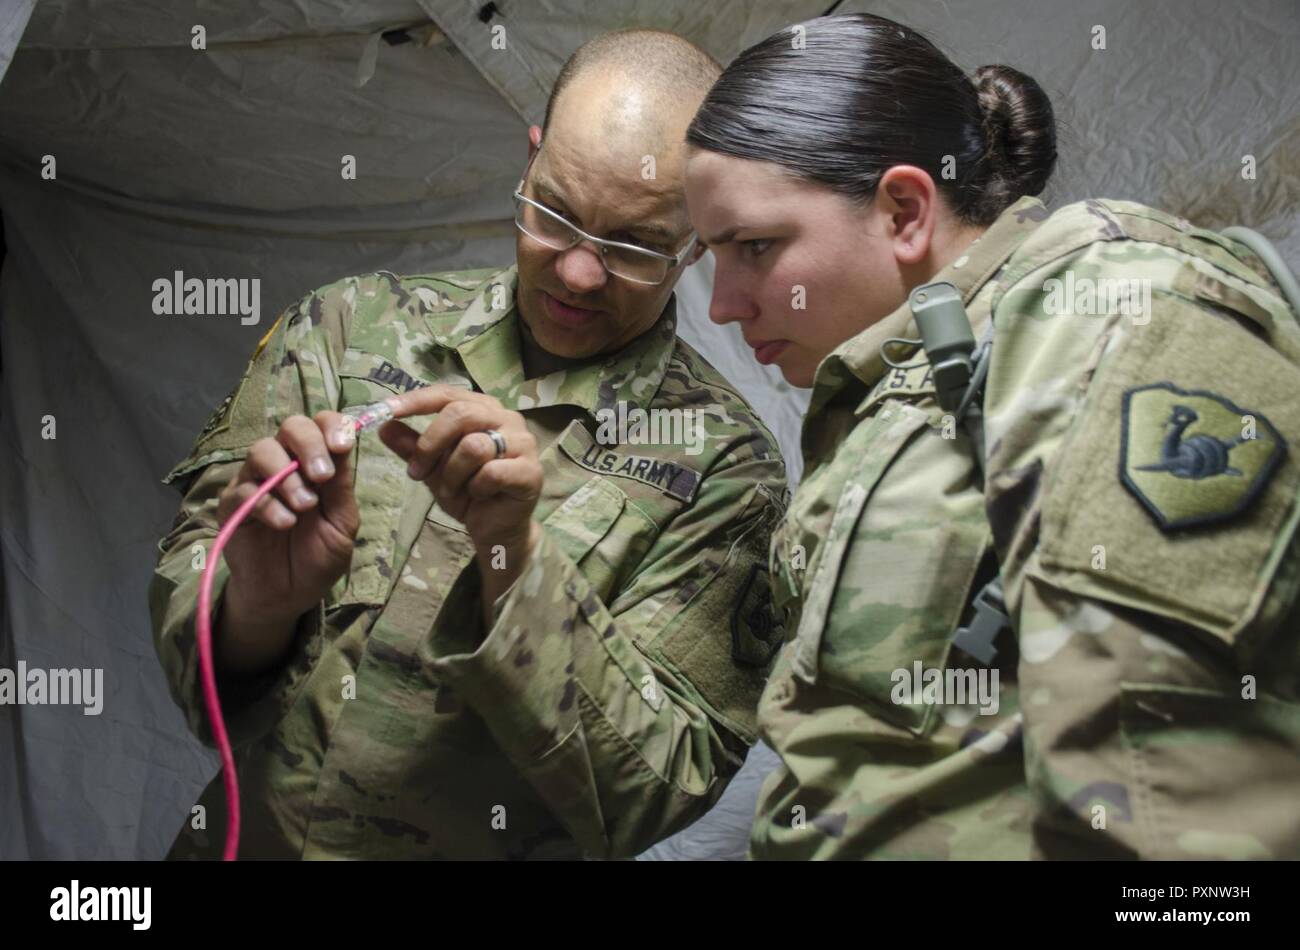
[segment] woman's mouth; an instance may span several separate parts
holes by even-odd
[[[788,345],[790,341],[778,340],[753,344],[756,360],[763,365],[768,365],[774,362],[778,358]]]

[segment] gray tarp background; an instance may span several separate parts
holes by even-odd
[[[479,3],[444,0],[266,0],[234,2],[44,0],[0,2],[0,123],[0,202],[7,253],[0,276],[0,667],[103,668],[105,696],[102,716],[83,716],[80,707],[0,706],[0,858],[154,858],[163,854],[217,760],[186,733],[154,657],[144,592],[178,496],[159,482],[239,375],[253,346],[283,307],[324,282],[381,268],[407,273],[508,263],[514,247],[509,194],[524,164],[527,122],[539,121],[550,84],[568,53],[597,32],[636,24],[669,29],[695,39],[723,60],[783,25],[825,11],[831,1],[498,2],[486,23]],[[840,4],[838,8],[883,13],[925,32],[967,69],[998,61],[1021,68],[1045,85],[1059,111],[1062,160],[1047,199],[1056,204],[1092,195],[1145,200],[1213,227],[1245,223],[1274,238],[1294,267],[1300,256],[1300,9],[1295,0],[1260,0],[1233,9],[1214,0],[969,0],[962,2],[889,2]],[[718,329],[706,320],[710,270],[707,256],[681,284],[682,333],[747,393],[794,459],[803,397],[755,365],[734,327]],[[155,316],[151,284],[177,270],[188,276],[261,278],[261,321],[244,327],[237,316]],[[653,858],[741,855],[758,782],[773,759],[761,748],[711,816],[652,851]],[[358,180],[341,179],[340,159],[356,155]],[[207,51],[189,47],[194,24],[207,28]],[[393,46],[380,35],[402,27],[413,40]],[[496,24],[507,27],[507,50],[490,47]],[[1255,156],[1257,179],[1242,180],[1242,157]],[[1106,27],[1107,49],[1092,49],[1093,25]],[[44,155],[57,161],[57,179],[41,179]],[[46,416],[55,418],[56,439],[41,438]]]

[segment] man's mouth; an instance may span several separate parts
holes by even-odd
[[[555,322],[565,327],[576,328],[588,326],[600,316],[603,311],[575,306],[562,301],[541,290],[544,306],[549,317]]]

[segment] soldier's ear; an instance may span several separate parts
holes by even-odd
[[[528,157],[530,162],[540,146],[542,137],[542,130],[540,126],[534,125],[530,125],[528,132],[528,138],[529,142]]]
[[[895,165],[886,171],[878,183],[875,197],[869,208],[870,215],[878,219],[883,217],[884,232],[890,240],[895,260],[904,267],[915,266],[926,260],[931,251],[937,222],[937,189],[931,177],[925,170],[910,165]]]

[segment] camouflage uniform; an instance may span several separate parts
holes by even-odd
[[[290,308],[259,346],[240,385],[167,478],[185,491],[180,515],[165,538],[149,594],[156,646],[175,698],[197,736],[212,745],[198,680],[194,627],[199,580],[192,545],[208,546],[217,533],[216,500],[253,441],[274,433],[287,415],[341,409],[435,382],[474,387],[522,413],[539,443],[546,481],[535,515],[545,529],[530,564],[495,606],[495,624],[484,632],[478,572],[468,534],[370,431],[361,435],[354,456],[360,528],[349,569],[315,611],[302,617],[284,665],[254,679],[219,682],[242,787],[242,857],[499,858],[632,855],[697,818],[716,800],[754,741],[756,700],[783,633],[772,623],[765,555],[783,510],[784,468],[774,441],[738,394],[697,354],[676,337],[674,303],[655,327],[613,356],[541,377],[523,378],[513,268],[404,278],[385,273],[338,281]],[[674,444],[601,445],[594,412],[621,402],[631,409],[701,409],[706,439],[698,456]],[[170,856],[217,856],[224,836],[224,798],[219,775],[203,794],[207,829],[183,828]],[[224,560],[214,580],[214,615],[229,575]],[[431,417],[406,420],[420,432]]]
[[[917,345],[888,349],[892,370],[879,352],[887,337],[918,337],[908,304],[836,349],[819,368],[802,439],[807,471],[771,551],[775,601],[791,634],[760,702],[760,730],[784,761],[764,786],[750,845],[755,858],[1300,857],[1300,506],[1300,328],[1256,258],[1244,246],[1137,203],[1090,200],[1049,213],[1027,197],[1008,209],[969,251],[935,277],[959,288],[978,340],[993,319],[996,327],[985,397],[986,491],[968,432],[939,407],[926,355]],[[950,643],[999,561],[1014,634],[1000,642],[998,708],[903,688],[914,669],[978,673],[981,666]],[[1112,313],[1089,316],[1061,312],[1064,287],[1082,312],[1101,278],[1150,280],[1146,319],[1111,292]]]

